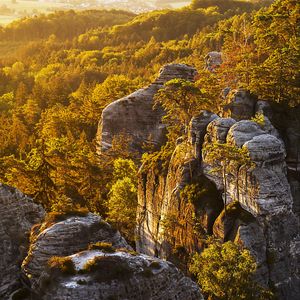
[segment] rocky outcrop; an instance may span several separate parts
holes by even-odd
[[[3,184],[0,184],[0,212],[1,216],[0,221],[0,235],[1,239],[0,248],[0,299],[8,299],[10,293],[21,286],[20,279],[22,261],[25,257],[29,247],[29,235],[31,227],[42,220],[44,213],[42,207],[36,204],[29,198],[25,196],[18,190],[7,186]]]
[[[222,64],[222,56],[221,52],[214,51],[210,51],[205,58],[205,62],[207,70],[212,71],[212,72]]]
[[[225,110],[229,112],[229,116],[238,121],[242,120],[249,119],[255,115],[255,111],[257,100],[257,98],[248,91],[244,89],[238,89],[238,90],[232,93],[232,96],[229,104],[225,106]]]
[[[24,273],[30,280],[30,284],[34,289],[38,284],[40,277],[45,269],[50,258],[54,256],[67,256],[87,249],[90,243],[103,242],[110,242],[114,247],[132,249],[121,236],[119,232],[113,229],[109,224],[102,220],[100,216],[89,213],[77,214],[73,212],[74,216],[70,215],[53,214],[48,216],[45,223],[42,224],[33,228],[31,234],[31,245],[27,256],[22,265],[22,269]]]
[[[175,78],[181,78],[192,81],[197,71],[192,67],[181,64],[170,64],[162,68],[158,77],[150,86],[139,90],[128,96],[118,100],[107,106],[103,111],[97,134],[98,152],[104,151],[110,148],[113,142],[113,138],[119,135],[124,134],[130,137],[131,141],[130,145],[132,150],[142,153],[143,151],[142,147],[144,143],[151,143],[157,150],[165,142],[166,128],[161,119],[164,113],[162,109],[158,107],[153,110],[153,98],[157,91],[163,87],[164,83]]]
[[[281,137],[284,142],[287,154],[286,161],[287,165],[288,177],[291,188],[291,191],[294,199],[293,208],[294,211],[300,220],[300,106],[292,108],[282,107],[278,105],[272,104],[272,116],[270,119],[279,131]]]
[[[137,245],[141,252],[169,259],[185,270],[185,266],[182,263],[189,254],[202,249],[201,239],[208,234],[213,234],[225,241],[231,240],[241,244],[250,250],[258,264],[257,279],[260,283],[273,289],[279,299],[297,299],[299,295],[299,255],[300,251],[299,224],[297,217],[299,187],[300,183],[296,150],[298,143],[295,138],[297,134],[287,125],[289,136],[281,127],[275,128],[273,123],[277,116],[269,104],[258,100],[246,91],[240,90],[233,96],[233,104],[229,107],[229,118],[221,118],[208,112],[204,112],[192,120],[190,133],[186,142],[182,139],[173,154],[166,173],[153,169],[141,169],[139,185],[139,200],[137,232],[139,237]],[[207,152],[202,150],[214,142],[223,143],[248,150],[250,157],[250,163],[237,167],[230,161],[226,176],[226,190],[224,190],[224,179],[218,162],[211,164],[206,159]],[[251,121],[257,112],[263,115],[262,122]],[[222,210],[226,193],[227,214]],[[294,128],[298,126],[296,120],[293,124]],[[289,139],[295,141],[293,146]]]
[[[198,286],[190,279],[186,277],[172,264],[168,262],[142,255],[120,251],[111,251],[114,253],[108,253],[98,250],[80,252],[68,257],[74,265],[74,274],[69,275],[51,270],[50,269],[43,279],[45,283],[41,282],[43,292],[39,294],[39,299],[63,300],[70,299],[87,299],[94,300],[123,299],[134,300],[141,299],[145,300],[150,299],[154,300],[173,299],[199,300],[203,299]]]
[[[229,172],[226,177],[227,188],[224,192],[223,180],[219,180],[221,175],[210,172],[216,166],[207,164],[204,154],[204,174],[216,183],[220,191],[226,193],[227,202],[237,201],[245,211],[247,211],[255,218],[255,222],[240,224],[237,217],[232,221],[229,216],[214,224],[214,233],[220,232],[220,228],[224,227],[224,238],[226,239],[226,232],[233,231],[238,233],[230,239],[236,239],[250,249],[258,262],[260,277],[266,279],[262,281],[270,286],[274,286],[280,299],[297,299],[293,297],[300,292],[295,290],[299,283],[297,263],[292,246],[299,241],[299,225],[296,217],[292,210],[293,200],[287,176],[285,158],[286,154],[283,142],[275,136],[269,134],[254,122],[248,121],[241,121],[236,123],[229,129],[226,139],[227,143],[248,149],[251,160],[253,164],[248,167],[240,167],[238,179],[236,173]],[[206,142],[215,139],[215,130],[212,125],[205,138]]]
[[[200,164],[200,156],[202,143],[206,128],[209,122],[218,116],[207,112],[202,112],[199,116],[193,119],[191,123],[191,130],[189,134],[189,142],[185,142],[178,145],[171,158],[167,172],[164,174],[159,167],[150,169],[146,169],[142,166],[140,171],[137,219],[137,249],[143,253],[159,256],[172,261],[178,265],[184,270],[186,270],[186,261],[188,254],[201,249],[204,235],[208,233],[212,233],[212,226],[216,218],[222,209],[222,202],[216,189],[215,185],[202,175]],[[197,195],[191,197],[191,191]]]
[[[23,283],[26,283],[30,295],[21,299],[56,300],[76,299],[81,300],[88,299],[92,300],[127,299],[177,299],[198,300],[203,299],[198,286],[190,279],[186,277],[171,263],[136,253],[126,242],[119,233],[97,215],[89,213],[77,212],[75,213],[48,215],[45,222],[32,228],[30,249],[27,256],[22,265],[23,275]]]

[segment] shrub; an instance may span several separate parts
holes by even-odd
[[[156,269],[160,269],[161,267],[160,262],[156,261],[152,261],[149,266],[151,267],[149,268]]]
[[[261,287],[254,279],[254,275],[256,271],[256,265],[255,261],[248,250],[240,248],[239,246],[232,242],[227,242],[222,244],[218,241],[212,241],[206,249],[200,254],[196,253],[193,257],[190,266],[190,272],[195,275],[203,293],[210,299],[227,300],[238,300],[242,299],[247,300],[257,299],[262,300],[272,299],[272,293]]]
[[[138,254],[139,253],[133,250],[131,250],[124,248],[118,248],[117,251],[120,252],[124,252],[134,256],[137,256]]]
[[[74,275],[76,272],[74,263],[71,257],[65,257],[53,256],[55,257],[51,257],[48,262],[48,266],[50,270],[56,272],[54,271],[59,270],[61,273],[70,275]]]
[[[251,121],[255,122],[262,128],[264,128],[265,124],[265,118],[263,113],[257,112],[255,115],[255,117],[251,118]]]
[[[88,247],[89,250],[100,250],[107,253],[114,253],[115,251],[115,250],[112,245],[111,243],[103,242],[99,242],[91,244]]]
[[[126,261],[122,260],[119,256],[98,256],[91,260],[90,260],[85,264],[83,268],[82,273],[94,273],[95,280],[99,282],[105,282],[110,281],[114,279],[125,279],[131,276],[133,271]]]
[[[85,217],[90,212],[85,208],[78,208],[75,210],[73,210],[61,212],[51,212],[46,215],[45,220],[41,227],[40,228],[40,232],[51,226],[56,223],[59,222],[63,221],[71,217],[77,216],[80,217]]]

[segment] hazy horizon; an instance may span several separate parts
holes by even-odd
[[[148,0],[144,1],[140,0],[0,0],[0,25],[4,26],[15,20],[25,17],[29,17],[43,13],[50,13],[54,11],[72,9],[76,10],[95,9],[119,9],[131,11],[135,13],[140,13],[158,9],[169,8],[179,8],[188,5],[191,1],[177,0],[165,0],[161,1],[153,0]]]

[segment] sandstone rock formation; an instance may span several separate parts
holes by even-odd
[[[1,215],[0,222],[0,235],[1,239],[0,248],[0,299],[8,299],[8,295],[14,290],[18,289],[21,285],[20,281],[21,265],[22,261],[25,257],[29,246],[29,235],[31,227],[42,220],[44,213],[42,207],[36,204],[30,199],[17,190],[0,183],[0,211]]]
[[[97,215],[89,213],[88,214],[69,216],[59,215],[51,220],[47,220],[38,227],[34,227],[31,233],[31,245],[27,256],[22,265],[22,270],[30,280],[30,284],[34,289],[38,284],[39,279],[46,267],[49,259],[54,256],[67,256],[87,249],[89,244],[101,241],[102,242],[110,242],[114,247],[132,249],[121,236],[119,232],[113,229],[109,224],[105,222]]]
[[[146,170],[141,169],[141,175],[139,183],[139,187],[137,221],[137,233],[139,237],[137,244],[137,249],[142,252],[151,255],[157,255],[182,265],[185,270],[184,260],[183,256],[201,249],[202,243],[203,235],[207,233],[212,233],[212,226],[214,221],[222,209],[222,203],[215,186],[211,181],[202,176],[200,165],[199,155],[207,125],[212,120],[218,116],[207,112],[202,112],[199,116],[193,119],[191,123],[190,141],[178,145],[170,161],[168,170],[166,175],[156,169]],[[191,188],[196,192],[206,191],[196,199],[187,199],[186,191],[188,193]],[[201,223],[206,225],[198,229],[200,230],[195,230]]]
[[[131,248],[116,230],[98,216],[90,213],[86,214],[75,215],[58,215],[47,217],[45,222],[32,228],[30,250],[22,265],[22,269],[27,278],[27,286],[30,292],[30,299],[48,300],[87,299],[93,300],[126,299],[162,299],[177,299],[198,300],[203,299],[198,286],[192,280],[185,276],[171,263],[136,253]],[[54,265],[48,263],[54,257],[59,257]],[[59,265],[59,261],[67,261],[67,265]]]
[[[171,263],[143,255],[133,254],[118,250],[112,253],[108,253],[98,250],[79,252],[69,257],[74,264],[75,272],[71,275],[50,271],[49,270],[48,277],[44,277],[46,284],[41,283],[43,290],[38,299],[64,300],[69,299],[81,299],[98,300],[106,299],[151,300],[175,299],[198,300],[203,299],[198,286],[190,279],[186,277]]]
[[[221,52],[214,51],[210,51],[205,58],[206,67],[209,71],[213,71],[222,64],[222,56]]]
[[[229,115],[235,118],[220,118],[208,112],[203,113],[191,122],[191,131],[187,141],[182,140],[175,150],[165,174],[158,169],[141,169],[139,185],[137,231],[139,237],[137,245],[141,252],[169,259],[185,270],[182,263],[189,253],[202,248],[201,239],[203,235],[212,233],[224,240],[233,240],[247,247],[256,259],[258,265],[257,278],[262,284],[274,288],[279,299],[297,299],[299,295],[299,255],[300,251],[299,224],[299,179],[296,135],[288,124],[277,130],[273,125],[277,113],[266,102],[258,101],[246,91],[240,89],[234,96]],[[201,149],[213,142],[225,143],[248,149],[251,160],[250,166],[240,166],[238,173],[232,170],[226,176],[227,188],[224,192],[224,179],[221,172],[213,172],[220,165],[208,163],[205,158],[206,153]],[[227,204],[232,206],[231,212],[225,215],[222,211],[224,193],[226,193]],[[250,120],[258,111],[264,115],[263,125]],[[195,187],[205,188],[208,193],[204,196]],[[197,195],[196,199],[191,199],[189,191]],[[298,124],[295,119],[293,125],[296,130]],[[294,140],[294,146],[288,139]]]
[[[283,142],[275,136],[265,132],[254,123],[250,121],[241,121],[234,124],[228,132],[226,142],[247,148],[254,166],[247,168],[241,167],[238,180],[235,173],[229,173],[226,178],[227,182],[227,201],[238,201],[243,209],[249,212],[255,218],[255,222],[246,222],[241,227],[239,223],[232,224],[229,229],[227,224],[227,231],[233,230],[239,234],[230,238],[237,239],[249,249],[256,258],[259,268],[259,275],[263,282],[271,286],[275,286],[279,299],[293,299],[299,292],[296,288],[299,283],[297,264],[296,259],[292,254],[293,244],[299,240],[298,232],[299,226],[296,217],[292,210],[293,200],[286,174],[285,149]],[[219,175],[211,173],[213,166],[207,165],[204,157],[204,174],[217,184],[219,189],[223,190]],[[220,232],[220,221],[214,224],[214,232]],[[215,130],[211,128],[206,135],[214,135]],[[225,227],[229,220],[229,215],[223,222]],[[211,140],[211,137],[206,137],[206,140]],[[225,233],[223,237],[228,238]],[[238,218],[233,221],[236,222]]]
[[[181,64],[170,64],[162,68],[158,77],[150,86],[139,90],[128,96],[118,100],[107,106],[103,111],[97,134],[98,152],[109,149],[115,136],[122,134],[128,135],[132,139],[131,144],[131,149],[141,153],[143,152],[142,145],[146,142],[151,142],[158,150],[165,141],[166,128],[161,119],[164,113],[161,108],[153,109],[153,98],[157,91],[163,87],[164,83],[175,78],[183,78],[192,81],[197,71],[192,67]]]
[[[230,102],[225,108],[229,113],[229,116],[238,121],[248,119],[252,119],[250,118],[254,116],[257,101],[257,97],[253,96],[250,92],[244,89],[238,89],[234,94],[233,92],[232,98]]]

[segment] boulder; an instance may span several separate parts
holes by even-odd
[[[171,263],[147,256],[116,250],[109,253],[98,250],[80,252],[66,258],[72,262],[74,267],[73,274],[65,274],[56,270],[48,269],[41,283],[42,291],[39,295],[39,299],[64,300],[71,299],[86,300],[107,300],[111,299],[146,300],[182,299],[191,300],[199,300],[203,299],[198,286],[191,279],[186,277]]]
[[[238,147],[240,147],[244,145],[244,143],[252,139],[253,137],[264,134],[265,132],[258,124],[252,121],[248,120],[243,120],[236,123],[232,126],[228,132],[226,140],[227,140],[227,142]]]
[[[22,271],[30,280],[30,284],[34,289],[38,284],[39,280],[48,263],[49,259],[54,256],[65,256],[74,254],[87,249],[89,244],[99,242],[110,242],[114,247],[131,249],[131,248],[117,230],[115,230],[99,216],[91,213],[74,213],[66,214],[48,215],[45,222],[40,225],[33,228],[31,232],[31,245],[27,256],[23,262],[22,267]]]
[[[225,106],[225,110],[229,111],[229,116],[238,121],[243,120],[251,119],[255,114],[255,109],[257,101],[257,98],[253,96],[250,92],[244,89],[238,89],[233,95],[230,104],[229,104]]]
[[[205,58],[205,62],[207,70],[212,71],[213,71],[217,68],[222,64],[222,56],[221,52],[213,51],[212,51],[208,53]]]
[[[20,277],[21,273],[21,264],[27,253],[29,246],[29,236],[31,228],[35,223],[41,222],[44,216],[44,211],[41,206],[36,204],[29,198],[16,189],[0,183],[0,212],[1,216],[0,221],[0,235],[1,239],[0,248],[0,299],[8,299],[9,294],[21,287]]]
[[[102,115],[99,125],[97,134],[98,152],[104,151],[110,148],[114,137],[124,134],[131,138],[130,149],[142,155],[144,143],[152,143],[155,149],[159,149],[166,141],[166,125],[162,123],[162,118],[164,111],[159,107],[153,108],[153,98],[159,89],[163,88],[164,83],[175,78],[181,78],[192,81],[197,73],[194,68],[183,64],[171,64],[163,67],[157,79],[149,86],[139,90],[128,96],[113,102],[104,109]]]
[[[236,122],[234,119],[230,118],[216,118],[215,120],[210,123],[207,127],[207,131],[205,137],[205,143],[209,143],[214,142],[224,143],[226,142],[226,138],[229,130]]]

